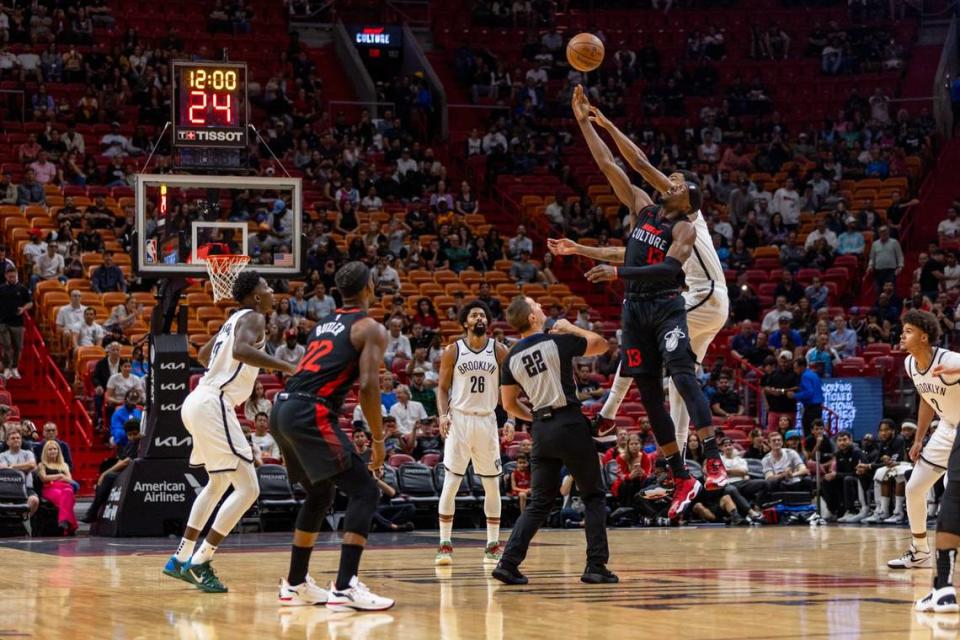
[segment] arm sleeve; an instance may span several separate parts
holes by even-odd
[[[667,256],[662,263],[637,267],[638,266],[624,266],[616,267],[616,272],[619,278],[627,280],[637,280],[641,279],[648,282],[654,281],[659,282],[674,282],[682,271],[682,264],[673,257]]]
[[[557,343],[561,359],[563,361],[577,357],[583,356],[587,347],[587,340],[579,335],[569,334],[559,334],[554,337]]]

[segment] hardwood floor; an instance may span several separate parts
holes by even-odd
[[[959,616],[916,617],[911,603],[929,590],[931,571],[893,572],[884,563],[901,552],[910,538],[906,529],[841,527],[801,528],[760,528],[610,529],[611,567],[621,578],[620,585],[583,585],[578,579],[583,567],[584,541],[580,531],[541,531],[523,568],[531,583],[523,587],[507,587],[489,578],[482,562],[482,533],[455,535],[455,565],[443,568],[433,567],[435,537],[430,531],[398,536],[374,535],[362,562],[361,577],[374,591],[398,600],[394,608],[384,613],[334,614],[322,607],[280,609],[276,604],[276,584],[288,564],[287,534],[246,534],[229,537],[214,562],[220,576],[230,589],[229,594],[204,594],[159,572],[176,541],[160,539],[1,540],[0,549],[2,615],[0,619],[0,638],[229,640],[245,638],[509,640],[603,638],[787,639],[792,638],[956,638]],[[338,541],[325,533],[313,558],[311,574],[324,585],[336,569]]]

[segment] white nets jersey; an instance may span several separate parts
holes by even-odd
[[[236,326],[240,319],[253,310],[245,309],[236,312],[223,324],[216,338],[210,357],[209,366],[199,382],[200,385],[222,392],[224,397],[228,402],[227,406],[236,406],[247,400],[251,395],[260,369],[239,362],[232,357]],[[266,340],[262,338],[255,348],[262,349]]]
[[[693,253],[683,266],[687,288],[691,290],[726,290],[725,278],[722,266],[713,244],[709,230],[702,214],[699,210],[693,222],[696,232],[696,237]]]
[[[918,370],[916,362],[913,356],[908,356],[904,362],[907,374],[910,376],[919,395],[932,407],[939,417],[941,426],[955,429],[960,418],[960,376],[934,376],[931,372],[936,365],[942,364],[954,367],[960,366],[960,354],[944,349],[934,348],[934,353],[930,365],[925,371]]]
[[[496,357],[495,340],[488,338],[486,345],[479,351],[473,351],[464,339],[459,339],[456,344],[458,354],[454,369],[450,401],[450,408],[459,412],[477,415],[487,415],[494,412],[499,400],[499,368]]]

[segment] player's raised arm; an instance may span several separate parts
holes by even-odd
[[[244,364],[264,369],[280,371],[291,375],[297,370],[294,365],[274,357],[259,349],[255,346],[262,341],[266,323],[262,313],[252,312],[244,315],[237,323],[232,356],[238,361]]]
[[[591,119],[590,104],[583,90],[582,85],[578,85],[574,90],[572,100],[572,110],[593,157],[598,166],[612,187],[619,200],[629,209],[630,213],[634,215],[643,208],[653,203],[650,197],[641,189],[631,183],[627,175],[614,160],[613,154],[594,129]]]
[[[668,177],[651,164],[643,151],[596,108],[591,105],[590,110],[590,121],[608,131],[613,139],[621,154],[631,167],[635,170],[655,189],[662,194],[666,193],[670,188],[671,184]]]
[[[681,221],[673,226],[673,240],[663,262],[656,264],[641,266],[624,266],[616,267],[608,265],[599,265],[589,270],[584,276],[591,282],[596,283],[611,281],[618,279],[633,280],[643,280],[647,282],[662,282],[666,284],[676,283],[682,272],[683,263],[691,256],[696,236],[695,226],[686,221]]]
[[[361,352],[359,360],[359,397],[360,405],[372,435],[371,458],[369,465],[375,471],[383,466],[385,456],[384,439],[381,410],[380,379],[379,371],[384,360],[387,344],[387,333],[384,327],[372,319],[367,318],[354,325],[351,338],[354,345]]]
[[[450,424],[449,405],[449,396],[453,380],[453,374],[457,356],[457,346],[455,342],[447,346],[444,350],[441,357],[438,385],[436,391],[437,406],[439,418],[439,427],[442,438],[447,438]]]

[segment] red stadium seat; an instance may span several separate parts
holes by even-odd
[[[405,454],[392,454],[388,460],[388,464],[392,467],[397,468],[405,464],[408,464],[416,462],[412,456]]]

